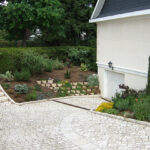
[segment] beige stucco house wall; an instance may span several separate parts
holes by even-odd
[[[145,88],[147,81],[148,62],[148,58],[150,55],[150,15],[145,15],[141,16],[137,16],[128,18],[123,18],[99,22],[97,24],[97,58],[98,72],[100,83],[100,87],[102,96],[106,98],[111,98],[111,97],[113,93],[109,95],[108,92],[109,87],[114,88],[112,87],[111,76],[108,82],[107,76],[108,71],[110,71],[119,75],[122,76],[123,80],[122,78],[121,81],[119,76],[116,76],[116,79],[113,78],[114,82],[122,83],[134,89],[140,90]],[[113,71],[112,69],[108,67],[108,62],[110,62],[110,60],[113,64]]]

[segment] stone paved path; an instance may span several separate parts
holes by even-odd
[[[94,114],[89,111],[84,110],[76,108],[51,101],[46,101],[48,102],[44,102],[19,106],[12,104],[8,102],[0,103],[0,150],[150,150],[150,128],[140,125],[110,118],[105,116]]]
[[[70,104],[76,106],[82,107],[88,109],[92,109],[92,110],[97,108],[100,104],[100,103],[105,102],[107,102],[99,97],[101,96],[99,95],[91,95],[89,96],[80,96],[80,98],[76,97],[71,97],[71,99],[69,98],[70,97],[66,98],[59,99],[56,101],[65,103],[67,104]]]

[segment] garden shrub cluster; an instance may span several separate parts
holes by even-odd
[[[81,63],[85,64],[89,70],[91,70],[96,71],[97,67],[96,66],[96,50],[95,48],[80,46],[59,46],[57,47],[32,47],[20,48],[22,47],[14,48],[0,48],[0,73],[4,73],[9,70],[12,71],[16,71],[16,68],[19,72],[21,70],[20,67],[22,65],[25,67],[29,67],[31,72],[36,72],[40,73],[42,71],[43,65],[45,69],[51,70],[51,66],[47,65],[48,64],[47,62],[49,58],[57,61],[54,62],[56,63],[50,62],[49,63],[49,64],[53,63],[54,64],[58,64],[53,67],[56,68],[61,68],[65,66],[61,64],[61,60],[63,62],[74,63],[72,64],[81,66]],[[33,64],[36,66],[29,66],[29,64]],[[59,62],[58,62],[56,58],[58,58]],[[42,62],[42,64],[40,63],[38,62]]]
[[[109,103],[104,104],[103,102],[96,110],[97,111],[113,114],[125,114],[122,116],[134,118],[138,120],[146,121],[150,121],[150,95],[146,93],[146,91],[145,90],[141,91],[136,91],[132,89],[131,90],[128,86],[122,85],[118,86],[123,90],[121,93],[116,93],[116,96],[112,99],[113,101],[113,107],[111,108],[109,104]]]
[[[15,81],[29,81],[31,76],[30,71],[27,69],[22,69],[19,73],[17,70],[14,74],[14,77]]]

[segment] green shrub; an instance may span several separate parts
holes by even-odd
[[[15,81],[29,81],[31,76],[30,71],[26,69],[24,69],[20,72],[17,71],[14,73],[14,77]]]
[[[58,60],[58,57],[57,59],[52,61],[52,68],[58,70],[62,70],[64,68],[64,64]]]
[[[41,86],[39,84],[35,84],[34,87],[35,90],[41,92],[42,90]]]
[[[44,71],[48,72],[52,72],[53,68],[52,67],[52,61],[50,60],[48,60],[45,66],[45,70]]]
[[[150,58],[149,56],[149,61],[148,72],[148,76],[146,89],[146,93],[150,95]]]
[[[38,53],[31,51],[24,51],[23,53],[23,57],[21,61],[22,68],[23,67],[24,67],[30,70],[31,73],[41,73],[45,70],[48,63],[48,59],[47,56],[41,55],[38,54]]]
[[[81,66],[81,71],[85,72],[88,71],[87,65],[82,63]]]
[[[119,113],[120,112],[116,109],[104,109],[102,112],[110,114],[118,115]]]
[[[134,115],[136,119],[144,121],[144,120],[149,121],[150,121],[150,103],[142,101],[141,101],[137,102],[137,103],[133,105],[133,109]]]
[[[8,81],[13,81],[14,77],[15,76],[13,76],[11,71],[8,71],[4,74],[0,74],[0,78],[5,79]]]
[[[22,68],[20,62],[21,62],[23,57],[23,53],[27,51],[31,51],[37,53],[41,55],[46,55],[50,58],[52,59],[56,59],[58,57],[59,60],[65,62],[68,58],[74,64],[80,65],[82,63],[86,64],[89,70],[93,70],[95,71],[97,70],[96,59],[96,49],[94,48],[82,46],[59,46],[55,47],[32,47],[20,48],[22,47],[16,48],[0,48],[0,73],[4,73],[8,70],[12,71],[19,70]],[[72,51],[74,53],[75,51],[73,50],[77,50],[78,56],[71,55]]]
[[[71,77],[71,72],[67,70],[65,74],[64,75],[65,79],[70,79]]]
[[[28,86],[26,84],[22,85],[18,84],[16,85],[15,86],[15,91],[19,94],[27,94],[29,90]]]
[[[11,84],[9,83],[3,83],[1,84],[4,89],[7,90],[11,87]]]
[[[94,75],[89,75],[87,79],[88,83],[88,86],[92,87],[97,86],[99,86],[99,82],[98,77],[95,73]]]
[[[25,99],[26,101],[37,100],[37,93],[34,91],[32,91],[32,92],[26,95]]]
[[[115,101],[114,102],[114,108],[118,109],[120,111],[128,110],[129,109],[130,101],[129,99],[120,99]]]

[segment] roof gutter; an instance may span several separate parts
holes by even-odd
[[[132,17],[136,16],[149,15],[150,13],[150,9],[145,9],[147,10],[136,11],[128,13],[121,14],[110,16],[105,17],[101,18],[91,19],[90,18],[89,23],[94,23],[110,20],[119,19]]]

